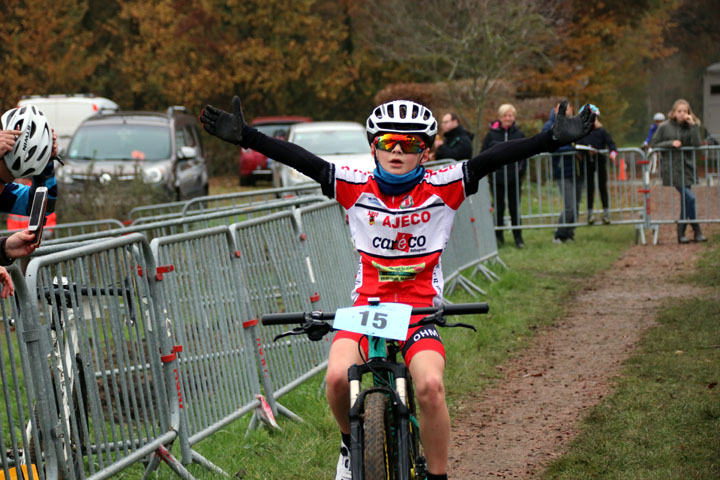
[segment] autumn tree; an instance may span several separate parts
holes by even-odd
[[[129,88],[125,94],[128,103],[159,108],[172,103],[182,103],[196,110],[208,101],[226,105],[234,92],[244,99],[249,115],[255,112],[290,113],[311,113],[315,103],[334,102],[352,83],[358,74],[344,47],[348,34],[347,27],[337,9],[320,8],[329,3],[310,0],[251,0],[239,2],[187,0],[163,0],[152,2],[141,0],[124,0],[115,23],[119,32],[124,32],[122,48],[116,59],[119,75],[126,80]]]
[[[4,67],[0,79],[0,103],[5,108],[13,107],[22,95],[85,92],[89,90],[90,81],[97,66],[104,58],[102,49],[92,48],[94,41],[94,33],[81,27],[88,8],[88,2],[84,0],[4,0],[0,6],[2,21],[0,25],[0,61]]]
[[[651,1],[629,2],[614,0],[592,3],[574,0],[558,3],[556,28],[557,32],[556,41],[546,52],[550,61],[535,68],[525,69],[521,90],[527,95],[564,95],[577,106],[587,103],[594,103],[600,108],[604,122],[614,134],[616,140],[621,142],[632,121],[625,113],[632,101],[643,92],[649,80],[648,61],[669,56],[675,50],[664,42],[663,34],[679,1]]]
[[[552,8],[545,6],[548,2],[529,0],[459,0],[450,4],[441,0],[396,0],[390,1],[370,0],[356,5],[353,13],[364,40],[390,69],[399,64],[409,69],[414,76],[411,81],[441,82],[446,86],[456,110],[461,114],[469,110],[470,114],[463,118],[464,122],[475,135],[473,151],[478,152],[482,143],[483,113],[491,90],[498,80],[512,78],[520,68],[543,61],[544,47],[552,38],[551,24]]]

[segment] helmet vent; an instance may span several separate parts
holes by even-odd
[[[392,118],[393,117],[395,116],[394,111],[394,104],[393,106],[392,104],[387,106],[387,110],[388,116]]]
[[[399,117],[404,119],[405,118],[407,117],[407,106],[403,104],[399,106]]]
[[[377,108],[374,113],[376,117],[381,118],[383,117],[383,113],[381,108]]]

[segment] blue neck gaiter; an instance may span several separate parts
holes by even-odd
[[[407,192],[420,182],[423,178],[426,170],[421,164],[413,170],[405,174],[401,175],[393,174],[386,171],[376,161],[376,167],[374,170],[374,177],[382,193],[388,195],[398,195]]]

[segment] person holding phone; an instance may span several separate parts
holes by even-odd
[[[49,125],[44,114],[32,104],[24,107],[11,109],[4,113],[0,119],[0,191],[0,212],[28,216],[31,212],[32,202],[37,188],[43,186],[48,188],[46,216],[54,212],[58,193],[53,160],[59,160],[58,154],[57,136]],[[31,178],[31,185],[23,185],[14,181],[19,178]]]

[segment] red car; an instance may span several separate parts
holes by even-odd
[[[256,151],[242,148],[239,154],[238,167],[239,181],[240,185],[254,185],[257,178],[272,180],[273,175],[269,165],[267,157]],[[286,139],[290,126],[297,123],[312,121],[310,117],[294,116],[271,116],[269,117],[259,117],[253,120],[250,124],[266,135],[271,136],[280,137]]]

